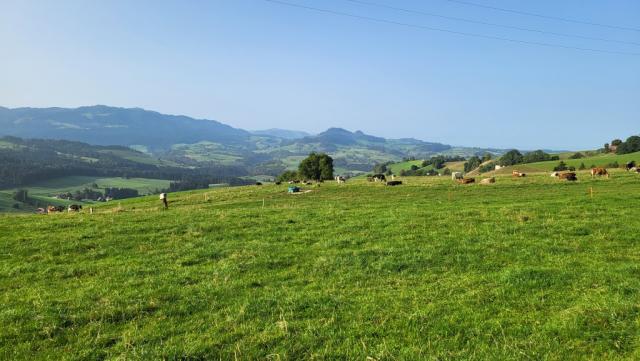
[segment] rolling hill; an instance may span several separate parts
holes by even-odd
[[[0,108],[0,135],[28,138],[58,139],[76,141],[97,145],[119,145],[137,149],[155,158],[187,166],[196,166],[199,162],[246,167],[247,173],[275,175],[296,165],[300,158],[313,151],[329,153],[335,160],[337,166],[347,172],[369,171],[376,163],[401,160],[408,157],[426,157],[437,154],[466,155],[487,152],[500,153],[502,150],[460,147],[412,139],[387,139],[366,134],[361,131],[352,132],[341,128],[332,128],[316,135],[310,135],[304,132],[279,129],[271,129],[251,132],[235,128],[213,120],[194,119],[186,116],[167,115],[138,108],[121,108],[100,105],[75,108]]]

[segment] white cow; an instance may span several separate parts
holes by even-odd
[[[454,172],[450,175],[452,176],[452,180],[464,179],[463,178],[463,173],[461,172]]]

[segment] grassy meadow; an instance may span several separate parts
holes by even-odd
[[[496,185],[457,185],[445,177],[407,177],[399,188],[354,179],[341,186],[329,181],[301,195],[286,195],[286,185],[251,186],[169,194],[170,208],[164,212],[155,196],[96,206],[94,214],[0,215],[0,359],[15,360],[101,359],[236,360],[577,360],[638,360],[640,356],[640,176],[616,170],[610,179],[592,179],[582,172],[577,183],[566,183],[545,175],[522,178],[498,177]]]

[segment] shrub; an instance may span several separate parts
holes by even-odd
[[[568,158],[571,159],[580,159],[585,157],[581,152],[577,152],[573,154]]]
[[[558,165],[559,166],[554,167],[553,171],[564,171],[569,170],[569,168],[564,161],[560,161]]]
[[[277,181],[284,182],[286,182],[296,180],[298,179],[298,173],[295,171],[286,171],[277,177]]]

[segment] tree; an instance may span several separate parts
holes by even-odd
[[[559,156],[553,156],[541,150],[535,150],[537,151],[530,152],[524,155],[523,158],[522,162],[525,163],[531,163],[545,161],[555,160],[559,160]]]
[[[300,163],[298,173],[303,177],[309,179],[316,180],[316,181],[333,179],[333,159],[326,154],[313,152]]]
[[[640,151],[640,136],[630,136],[625,142],[621,143],[618,147],[617,153],[620,154],[625,154],[632,153]]]
[[[381,164],[375,164],[373,170],[374,173],[378,174],[382,174],[386,172],[388,170],[386,162]]]
[[[479,169],[480,174],[481,173],[484,173],[492,171],[495,169],[495,164],[494,162],[490,162],[486,164],[481,166]]]
[[[579,159],[584,158],[584,156],[581,152],[577,152],[575,153],[568,158],[570,159]]]
[[[610,148],[609,143],[605,143],[604,146],[604,153],[608,153],[610,152]]]
[[[583,163],[585,162],[582,162],[579,167],[578,169],[581,170],[585,170],[586,168],[585,164]]]
[[[464,165],[464,170],[465,172],[469,172],[472,171],[480,166],[481,162],[480,158],[476,156],[472,156]]]
[[[616,146],[618,146],[622,144],[623,143],[622,140],[618,139],[615,139],[611,141],[611,145]]]
[[[482,158],[482,161],[483,163],[488,161],[492,159],[492,154],[490,153],[485,153]]]
[[[509,166],[522,163],[523,161],[523,155],[517,150],[510,150],[510,151],[506,153],[501,157],[500,161],[500,165],[505,166]]]
[[[15,191],[13,195],[13,200],[19,201],[25,203],[28,201],[28,191],[24,189],[19,189]]]
[[[419,169],[420,168],[416,165],[411,165],[410,169],[414,171]]]
[[[443,156],[437,156],[431,158],[431,164],[432,164],[434,169],[439,169],[443,168],[445,163],[448,160]]]
[[[444,169],[442,174],[445,175],[451,175],[452,172],[451,171],[449,168],[446,168]]]

